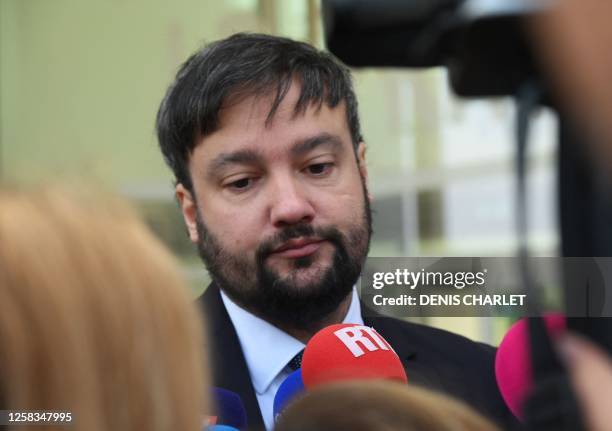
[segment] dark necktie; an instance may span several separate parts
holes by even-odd
[[[302,359],[304,350],[303,349],[295,355],[288,363],[289,368],[293,371],[295,371],[301,368],[302,363]]]

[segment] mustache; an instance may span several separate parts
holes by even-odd
[[[342,246],[343,235],[336,227],[324,227],[316,228],[309,224],[304,223],[287,227],[261,243],[256,252],[257,261],[262,262],[276,249],[289,240],[299,238],[316,238],[320,240],[326,240],[337,246]]]

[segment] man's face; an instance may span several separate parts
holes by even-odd
[[[371,219],[365,182],[366,174],[363,142],[359,146],[356,158],[347,124],[344,103],[335,108],[310,106],[304,114],[293,115],[300,88],[294,83],[270,122],[266,123],[271,105],[271,97],[250,97],[231,104],[221,110],[219,129],[199,141],[190,157],[189,168],[193,186],[193,194],[178,184],[177,192],[191,240],[195,243],[213,278],[235,302],[273,323],[278,322],[305,330],[336,309],[347,296],[358,277],[369,246]]]

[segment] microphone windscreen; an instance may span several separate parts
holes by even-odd
[[[511,326],[498,347],[495,359],[495,370],[496,380],[501,394],[506,404],[511,411],[519,420],[523,420],[523,405],[532,389],[533,385],[528,323],[527,318],[523,318]],[[548,333],[553,339],[566,330],[566,321],[564,315],[557,313],[547,313],[543,318]]]
[[[301,373],[301,369],[298,369],[290,374],[279,387],[274,399],[273,408],[273,414],[276,421],[277,417],[284,409],[291,400],[295,398],[295,396],[305,391],[305,389]]]
[[[344,380],[367,379],[386,379],[407,382],[406,372],[398,356],[386,340],[371,327],[354,324],[337,324],[326,327],[314,335],[308,343],[304,351],[302,366],[302,377],[305,387],[309,389],[320,384]]]
[[[246,428],[247,424],[247,419],[246,410],[240,396],[234,392],[222,388],[214,387],[212,391],[213,404],[216,409],[216,424],[221,425],[228,425],[239,429]]]

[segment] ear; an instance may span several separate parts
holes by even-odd
[[[175,189],[175,193],[181,209],[186,227],[188,231],[189,237],[192,242],[197,243],[199,239],[197,227],[197,205],[195,199],[190,191],[185,188],[180,182]]]
[[[365,185],[367,186],[368,180],[368,174],[365,157],[366,150],[366,146],[363,141],[358,144],[357,151],[357,158],[358,168]],[[368,199],[371,203],[372,197],[368,190]]]

